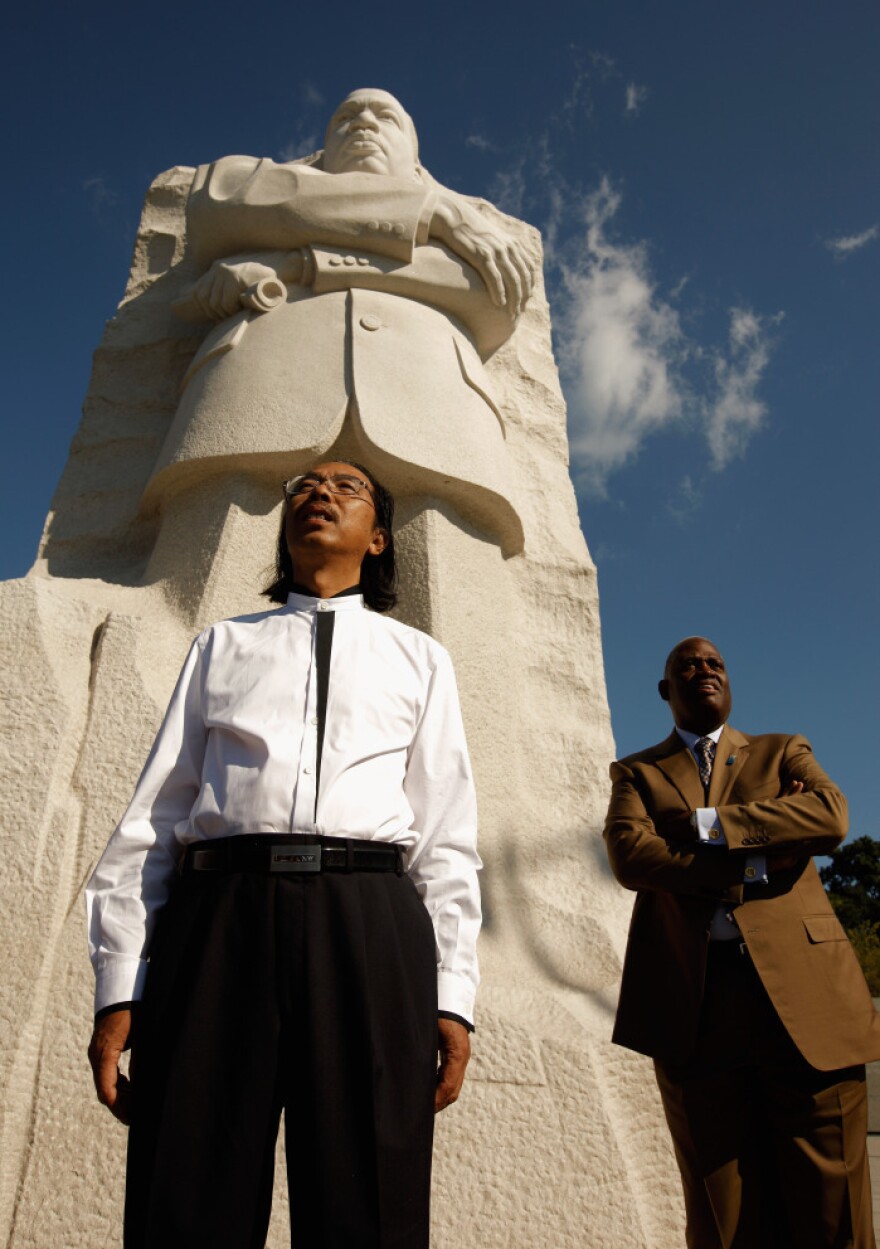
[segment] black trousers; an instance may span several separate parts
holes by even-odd
[[[309,875],[195,874],[183,877],[161,918],[153,948],[146,995],[137,1020],[132,1059],[133,1101],[127,1172],[124,1249],[263,1249],[270,1215],[275,1147],[281,1108],[284,1112],[293,1244],[315,1249],[427,1249],[430,1179],[437,1054],[436,954],[432,923],[410,879],[390,873],[352,872]]]
[[[864,1066],[824,1072],[811,1067],[800,1054],[780,1020],[748,955],[740,953],[738,942],[711,943],[696,1052],[686,1065],[655,1061],[655,1071],[682,1178],[687,1218],[687,1249],[874,1249],[869,1167],[866,1149],[867,1103]]]

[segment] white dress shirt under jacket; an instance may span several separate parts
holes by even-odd
[[[366,609],[359,594],[324,600],[292,593],[285,608],[213,624],[194,641],[136,790],[86,889],[90,952],[97,980],[95,1009],[141,998],[147,967],[144,957],[157,913],[167,899],[186,845],[200,840],[254,833],[315,833],[398,844],[404,848],[406,867],[433,921],[437,945],[439,1009],[472,1021],[478,976],[475,946],[480,924],[475,794],[452,665],[447,651],[424,633]],[[336,612],[316,820],[317,710],[315,624],[318,611]]]
[[[716,808],[697,808],[695,812],[696,828],[699,840],[704,844],[727,848],[727,843],[722,824]],[[731,908],[720,904],[713,915],[710,926],[710,939],[723,941],[741,939],[741,933]],[[767,883],[765,855],[755,854],[747,856],[744,866],[744,880]],[[699,767],[699,758],[696,747],[702,736],[675,725],[676,732],[690,751]],[[705,735],[717,745],[724,727],[723,725]]]

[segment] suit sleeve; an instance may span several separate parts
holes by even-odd
[[[612,792],[603,835],[613,873],[620,884],[631,890],[652,889],[720,901],[739,902],[742,898],[742,861],[736,862],[717,848],[695,840],[685,841],[665,837],[659,834],[639,791],[634,772],[622,762],[611,764]]]
[[[416,243],[422,241],[434,196],[429,187],[415,181],[366,173],[327,174],[311,167],[243,156],[229,156],[197,169],[187,207],[187,236],[200,268],[207,268],[213,261],[251,250],[293,249],[317,243],[342,247],[358,244],[401,262],[411,261]]]
[[[763,852],[772,856],[774,851],[807,856],[830,854],[845,838],[848,826],[846,799],[816,761],[809,742],[803,736],[792,736],[787,740],[781,756],[778,776],[768,780],[766,797],[756,793],[754,800],[741,804],[720,805],[716,810],[731,854]],[[793,781],[803,782],[804,792],[786,797],[777,796]]]

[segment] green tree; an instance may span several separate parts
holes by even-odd
[[[829,864],[819,869],[822,881],[829,895],[829,899],[851,942],[873,996],[880,997],[880,842],[868,836],[862,836],[844,844],[831,855]]]
[[[872,996],[880,998],[880,937],[877,925],[863,923],[848,932],[849,938],[858,959]]]
[[[880,925],[880,841],[868,836],[862,836],[844,844],[830,856],[830,863],[820,869],[820,876],[829,895],[829,899],[844,928],[851,932],[862,925]]]

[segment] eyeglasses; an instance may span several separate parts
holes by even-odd
[[[354,475],[343,473],[335,473],[324,476],[314,473],[309,473],[292,478],[282,484],[285,498],[289,500],[296,496],[310,493],[321,485],[325,485],[330,492],[339,496],[351,498],[360,498],[373,503],[373,495],[368,482]]]

